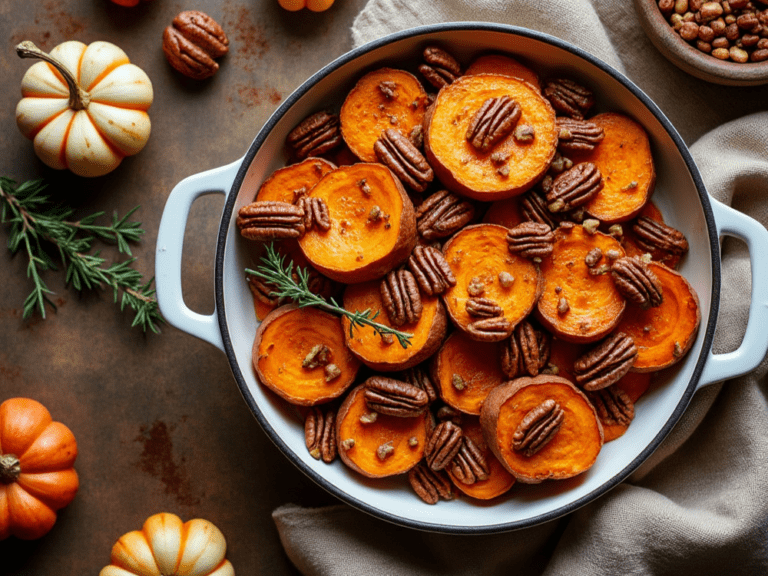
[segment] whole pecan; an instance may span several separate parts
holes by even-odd
[[[239,208],[236,224],[240,230],[242,236],[252,240],[265,241],[301,237],[305,232],[304,221],[304,212],[302,208],[285,202],[273,201],[257,201]]]
[[[615,285],[618,290],[628,301],[645,308],[659,306],[662,302],[662,287],[658,278],[644,261],[637,257],[625,257],[615,260],[611,267],[611,274]]]
[[[501,369],[508,378],[514,378],[524,375],[536,376],[547,363],[549,358],[550,343],[548,334],[540,330],[536,330],[529,321],[523,320],[515,328],[511,336],[501,343]]]
[[[555,110],[565,115],[579,120],[583,119],[594,104],[594,95],[589,89],[569,79],[558,78],[549,80],[544,84],[543,93]]]
[[[435,401],[440,397],[436,386],[432,380],[427,370],[420,366],[416,366],[406,370],[400,374],[400,380],[424,390],[428,397],[429,402],[431,403]]]
[[[462,440],[461,447],[451,463],[451,471],[454,477],[467,486],[488,478],[490,471],[488,464],[482,452],[479,448],[469,437],[465,435]]]
[[[277,305],[278,302],[278,298],[275,294],[275,286],[251,275],[250,274],[247,278],[248,285],[254,297],[263,303],[272,306]]]
[[[470,297],[466,302],[465,307],[467,312],[470,316],[482,318],[490,318],[504,315],[503,314],[503,309],[495,301],[482,297]]]
[[[426,410],[429,400],[425,391],[415,386],[390,378],[379,376],[372,376],[364,383],[364,398],[368,408],[378,413],[398,417],[412,417],[422,413]]]
[[[475,113],[470,121],[466,134],[466,138],[474,148],[482,152],[487,152],[508,135],[515,127],[521,116],[522,111],[520,105],[514,100],[505,94],[504,96],[488,98]]]
[[[619,424],[624,426],[628,426],[634,418],[634,404],[625,391],[615,386],[612,386],[588,393],[586,394],[595,408],[599,418],[604,425],[610,425]]]
[[[305,230],[311,230],[316,223],[316,226],[325,232],[331,228],[331,222],[328,207],[323,199],[305,196],[301,196],[296,204],[304,211],[304,224]]]
[[[426,503],[432,505],[437,503],[440,499],[449,500],[453,499],[452,484],[445,471],[434,471],[423,462],[412,468],[408,473],[408,479],[411,486],[418,496]]]
[[[434,471],[441,470],[448,466],[461,448],[463,435],[461,428],[450,421],[443,421],[434,428],[427,441],[425,448],[425,457],[428,465]]]
[[[512,332],[514,327],[510,321],[503,317],[497,316],[498,317],[486,318],[472,322],[467,326],[466,330],[472,340],[488,342],[496,342],[506,339]]]
[[[622,332],[618,332],[611,335],[596,347],[578,358],[574,364],[573,370],[576,382],[585,390],[592,391],[608,387],[623,377],[631,368],[637,355],[638,350],[632,338]]]
[[[185,75],[194,79],[205,79],[215,74],[220,65],[213,59],[225,55],[228,51],[228,39],[224,31],[218,23],[205,13],[195,10],[180,12],[173,20],[171,25],[164,30],[162,45],[166,58],[173,68]]]
[[[560,212],[569,211],[588,202],[603,188],[604,184],[600,170],[596,165],[590,162],[582,162],[563,172],[555,178],[551,190],[547,193],[548,207],[551,212]]]
[[[604,129],[592,122],[565,117],[556,117],[556,125],[558,132],[558,148],[563,152],[588,152],[593,150],[604,138]]]
[[[408,261],[408,265],[421,289],[427,295],[438,295],[444,292],[451,286],[456,285],[456,280],[449,265],[444,256],[439,250],[431,246],[416,245]]]
[[[321,459],[328,464],[333,461],[337,454],[336,437],[335,414],[334,410],[328,410],[324,412],[316,406],[309,409],[305,418],[304,426],[305,432],[305,443],[310,454],[316,459]]]
[[[530,457],[543,448],[548,442],[552,440],[559,430],[564,420],[565,413],[561,406],[551,398],[544,401],[526,414],[513,435],[512,449],[522,452],[525,456]]]
[[[535,191],[530,190],[521,197],[520,206],[523,217],[528,221],[535,222],[548,225],[550,228],[554,229],[559,225],[555,215],[549,211],[547,204],[543,197]]]
[[[395,326],[400,326],[406,323],[414,323],[420,319],[423,308],[417,283],[412,273],[404,269],[390,271],[382,281],[380,287],[381,299],[390,322]]]
[[[660,250],[671,255],[681,255],[688,251],[689,247],[688,243],[682,232],[663,223],[641,215],[636,221],[632,228],[636,236],[638,245],[644,250],[651,252],[655,250]]]
[[[424,49],[423,54],[424,63],[419,66],[418,70],[434,88],[439,89],[451,83],[461,75],[461,71],[460,66],[456,59],[447,52],[434,46],[431,46]]]
[[[416,192],[423,192],[434,178],[434,172],[423,155],[408,138],[398,131],[390,128],[384,131],[374,145],[374,151],[379,161],[389,167],[396,176],[406,185]]]
[[[307,117],[288,133],[286,140],[286,144],[297,160],[302,160],[310,156],[318,156],[333,149],[342,142],[339,118],[337,114],[321,111]]]
[[[471,221],[475,213],[474,205],[465,199],[444,189],[431,195],[416,209],[417,230],[425,240],[430,241],[434,239],[450,236]]]
[[[538,258],[540,259],[548,256],[553,252],[555,238],[554,233],[552,228],[546,224],[529,221],[520,224],[508,230],[507,237],[506,236],[509,252],[529,259]]]

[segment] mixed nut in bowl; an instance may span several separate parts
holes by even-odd
[[[313,75],[280,106],[239,161],[183,180],[170,194],[159,230],[156,271],[160,306],[168,322],[223,349],[246,402],[270,438],[299,469],[343,501],[385,520],[419,529],[452,533],[490,533],[526,527],[566,514],[618,485],[649,456],[679,419],[697,388],[750,370],[765,356],[768,340],[756,327],[768,319],[761,306],[753,306],[743,346],[731,355],[714,355],[711,350],[720,289],[719,235],[746,238],[753,254],[768,244],[768,233],[759,224],[709,198],[684,142],[652,101],[625,77],[594,57],[554,37],[520,28],[486,23],[453,23],[406,30],[355,49]],[[215,259],[216,313],[203,317],[184,306],[180,283],[181,244],[190,207],[196,198],[212,191],[226,194]],[[643,338],[671,323],[674,336],[662,354],[646,354]],[[753,257],[753,295],[768,273]],[[615,393],[607,387],[624,378],[636,382]],[[277,288],[299,301],[274,302]],[[630,235],[642,246],[631,253]],[[613,171],[614,156],[624,168]]]

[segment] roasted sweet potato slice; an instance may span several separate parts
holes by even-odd
[[[545,174],[555,153],[557,142],[554,110],[534,86],[516,78],[495,74],[480,74],[462,77],[442,89],[427,114],[424,137],[427,159],[441,182],[450,190],[479,200],[494,201],[521,194],[531,187]],[[516,139],[515,130],[486,152],[480,152],[467,139],[467,132],[474,115],[488,99],[508,96],[519,104],[522,112],[516,127],[529,126],[533,132],[533,139],[524,141]]]
[[[477,224],[465,228],[454,235],[445,245],[443,251],[457,282],[442,295],[450,317],[456,326],[469,334],[470,338],[488,341],[499,341],[509,336],[514,326],[527,316],[534,306],[541,293],[542,284],[539,268],[530,260],[509,252],[507,241],[507,228],[493,224]],[[481,315],[471,314],[466,307],[478,299],[483,299],[499,306],[502,313],[496,317],[507,320],[508,330],[499,330],[497,338],[485,337],[474,328],[477,322],[486,319]]]
[[[518,481],[525,483],[538,483],[547,479],[564,479],[583,473],[593,465],[603,445],[603,431],[594,408],[585,395],[566,379],[550,375],[540,375],[532,378],[518,378],[494,389],[488,396],[481,411],[480,420],[487,444],[499,460]],[[556,431],[548,440],[541,435],[549,436],[550,427],[544,427],[543,432],[537,432],[536,423],[543,423],[541,418],[532,418],[549,400],[556,407],[553,412],[562,411],[562,418]],[[532,455],[526,455],[525,449],[513,448],[520,439],[529,440],[531,435],[542,443]]]
[[[323,199],[327,205],[331,221],[331,229],[324,231],[314,226],[298,242],[308,261],[321,272],[332,279],[349,284],[379,278],[408,257],[416,242],[416,220],[413,205],[400,182],[386,166],[374,163],[359,163],[349,166],[343,166],[325,175],[309,192],[309,197]]]
[[[364,386],[360,385],[350,391],[338,410],[336,434],[339,454],[343,462],[353,470],[370,478],[380,478],[405,473],[422,459],[428,431],[429,417],[427,411],[415,417],[398,417],[375,413],[368,408],[364,398]]]
[[[633,220],[623,225],[623,236],[622,243],[628,256],[641,256],[646,252],[638,243],[637,238],[632,228]],[[664,264],[671,268],[676,269],[681,258],[681,254],[672,253],[659,249],[649,252],[653,260]],[[653,201],[648,201],[637,216],[638,218],[644,216],[658,222],[664,223],[663,215]]]
[[[256,194],[254,201],[277,201],[293,203],[301,196],[307,194],[322,177],[336,168],[334,164],[322,158],[310,157],[300,162],[277,169],[263,182]]]
[[[403,348],[396,339],[384,337],[374,332],[373,328],[356,326],[350,333],[350,321],[346,318],[341,319],[345,334],[346,343],[352,353],[368,366],[378,371],[391,371],[404,370],[414,366],[431,356],[440,346],[445,336],[447,325],[447,319],[444,307],[439,298],[421,295],[422,313],[418,322],[404,324],[396,328],[401,331],[412,334],[411,343],[407,348]],[[343,298],[344,307],[348,310],[355,311],[371,310],[372,315],[377,314],[376,322],[392,327],[381,300],[380,281],[371,281],[365,283],[350,285],[345,290]]]
[[[315,308],[300,308],[293,303],[278,308],[267,315],[256,331],[252,354],[252,362],[259,381],[292,404],[310,406],[329,401],[339,396],[346,391],[355,379],[360,363],[346,347],[340,318]]]
[[[619,242],[612,237],[597,231],[590,235],[582,226],[576,225],[571,227],[559,227],[555,232],[556,239],[553,253],[542,261],[541,268],[544,284],[543,291],[537,306],[537,314],[542,324],[558,337],[571,342],[584,343],[597,341],[612,331],[618,325],[626,306],[626,301],[616,288],[609,273],[594,273],[607,270],[609,259],[607,255],[610,250],[618,257],[624,256],[624,251]],[[588,266],[586,260],[587,254],[598,248],[603,256],[593,267]]]
[[[479,415],[482,404],[490,390],[503,383],[507,379],[500,368],[498,343],[492,342],[478,342],[471,339],[463,331],[455,331],[447,338],[438,352],[433,356],[430,369],[433,382],[438,386],[440,395],[445,403],[466,414]]]
[[[384,130],[394,128],[407,137],[414,128],[423,124],[427,103],[427,95],[418,79],[407,71],[389,68],[381,68],[368,73],[361,78],[345,99],[340,112],[341,131],[345,142],[351,151],[364,162],[375,162],[377,158],[374,152],[374,145]]]
[[[514,77],[527,82],[536,87],[541,92],[541,88],[538,74],[531,69],[512,57],[507,55],[499,54],[486,54],[475,59],[466,70],[465,75],[473,75],[487,73],[499,74]]]
[[[662,283],[662,305],[643,310],[639,307],[633,306],[629,307],[617,329],[632,337],[638,349],[638,353],[631,371],[642,372],[656,371],[671,366],[683,358],[695,341],[701,317],[698,295],[688,281],[679,273],[660,263],[650,262],[649,267]]]
[[[468,496],[481,500],[489,500],[497,497],[507,492],[515,484],[515,479],[498,460],[486,444],[478,418],[464,417],[461,426],[464,436],[470,438],[480,450],[485,460],[489,470],[488,477],[483,480],[478,480],[471,484],[466,484],[460,481],[452,471],[452,465],[446,468],[449,476],[456,487]]]
[[[648,136],[643,127],[633,119],[620,113],[608,112],[594,116],[588,120],[604,129],[604,139],[589,153],[573,153],[569,155],[574,163],[590,162],[596,165],[602,174],[604,186],[597,195],[584,206],[586,211],[595,218],[607,223],[623,222],[632,218],[638,214],[653,192],[655,184],[655,169]]]

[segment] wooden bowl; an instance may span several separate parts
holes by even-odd
[[[756,63],[741,63],[720,60],[699,50],[685,40],[675,31],[659,9],[657,0],[633,0],[638,17],[645,32],[653,44],[665,57],[682,70],[700,79],[717,84],[736,86],[755,86],[768,83],[768,61]]]

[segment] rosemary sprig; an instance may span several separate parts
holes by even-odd
[[[0,177],[0,222],[10,225],[8,247],[12,254],[24,249],[28,257],[27,276],[32,279],[33,289],[24,302],[23,317],[27,318],[37,311],[45,318],[47,304],[56,310],[56,304],[48,297],[53,293],[44,282],[41,273],[47,270],[58,270],[56,263],[44,248],[44,242],[57,248],[60,260],[66,269],[66,282],[78,290],[112,287],[115,304],[119,299],[121,311],[127,306],[134,310],[135,317],[131,326],[140,326],[146,331],[158,332],[157,324],[164,321],[159,311],[151,279],[144,284],[141,273],[130,266],[136,261],[135,257],[106,266],[106,260],[97,252],[90,254],[94,240],[116,244],[119,253],[132,256],[129,243],[138,242],[144,232],[139,222],[129,220],[138,206],[119,219],[115,213],[109,226],[94,223],[105,213],[98,212],[76,221],[71,220],[74,210],[53,203],[43,192],[46,186],[42,180],[28,181],[18,185],[15,181],[5,177]]]
[[[286,256],[279,254],[272,243],[266,245],[266,254],[261,257],[262,264],[257,266],[255,270],[245,269],[246,273],[250,274],[276,288],[270,295],[279,298],[288,298],[297,303],[300,307],[313,306],[347,317],[350,321],[350,337],[356,326],[368,326],[373,328],[375,332],[381,336],[389,334],[396,337],[401,347],[407,348],[411,343],[412,334],[399,331],[386,325],[374,322],[380,312],[372,313],[371,308],[363,311],[349,311],[338,305],[334,298],[330,298],[330,302],[308,289],[309,273],[306,268],[296,267],[294,276],[294,265],[292,261],[286,262]]]

